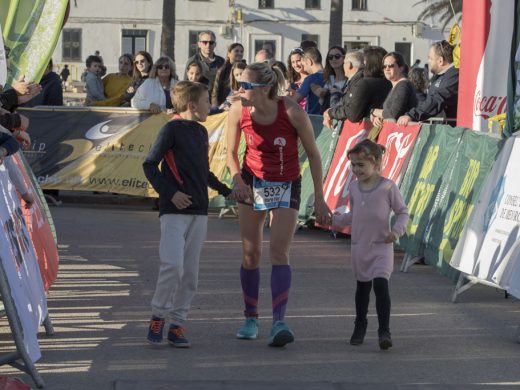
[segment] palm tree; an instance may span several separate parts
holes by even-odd
[[[176,18],[175,14],[176,0],[163,0],[162,30],[161,39],[161,55],[171,57],[175,62],[175,32]]]
[[[343,12],[343,0],[331,0],[330,20],[329,35],[329,48],[333,46],[343,46],[342,39]]]
[[[461,17],[463,0],[421,0],[414,4],[414,6],[421,4],[425,5],[424,9],[418,16],[417,20],[424,20],[430,17],[438,18],[439,22],[442,23],[442,29],[444,30],[449,23],[455,18],[459,23]]]

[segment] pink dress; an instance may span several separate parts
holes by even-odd
[[[333,226],[352,225],[351,246],[352,268],[356,280],[364,282],[372,280],[379,277],[389,279],[393,270],[394,256],[393,243],[386,244],[385,240],[392,230],[399,236],[404,235],[409,216],[407,208],[403,201],[397,185],[391,180],[381,177],[380,181],[373,190],[365,191],[360,189],[358,181],[351,182],[349,186],[351,212],[333,217]],[[396,218],[394,225],[390,229],[390,219],[391,211],[395,212]]]

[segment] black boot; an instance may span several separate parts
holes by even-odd
[[[387,350],[393,346],[391,335],[389,331],[381,331],[383,332],[378,332],[379,334],[379,346],[381,350]]]
[[[352,335],[350,340],[350,344],[353,345],[360,345],[363,343],[367,328],[367,320],[358,320],[356,319],[355,323],[355,327]]]

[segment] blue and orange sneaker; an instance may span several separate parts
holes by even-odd
[[[282,347],[289,343],[294,342],[294,335],[287,325],[282,321],[275,321],[272,327],[269,340],[269,346],[278,347]]]
[[[189,341],[184,335],[183,333],[184,329],[180,326],[175,325],[171,324],[169,329],[168,336],[168,342],[173,346],[179,348],[189,348],[191,345]]]
[[[150,321],[147,339],[150,344],[155,345],[161,345],[163,338],[163,331],[165,320],[161,318],[153,316]]]

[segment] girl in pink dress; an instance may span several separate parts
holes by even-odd
[[[367,316],[370,293],[373,285],[376,298],[376,308],[379,325],[378,333],[380,349],[386,350],[392,346],[391,336],[389,327],[391,302],[389,292],[388,282],[393,269],[394,255],[393,244],[405,231],[409,215],[398,188],[394,182],[380,175],[382,156],[385,148],[367,139],[359,143],[346,153],[351,163],[351,168],[357,179],[349,184],[350,207],[351,211],[345,214],[336,213],[333,217],[333,226],[352,225],[351,246],[352,267],[357,283],[355,298],[356,312],[355,328],[350,340],[350,344],[355,345],[362,344],[366,333],[367,325]],[[394,225],[390,228],[390,215],[392,210],[395,214],[396,218]]]

